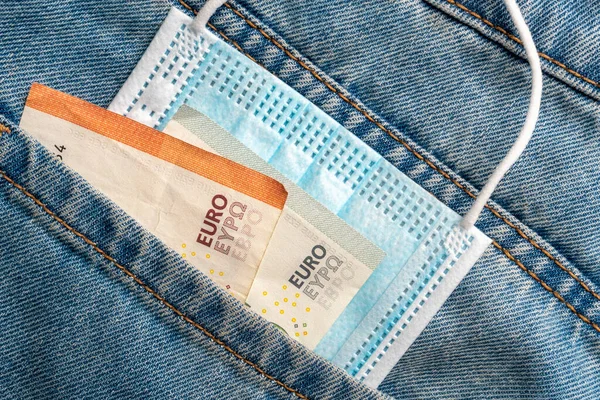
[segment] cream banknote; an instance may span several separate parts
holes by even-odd
[[[20,125],[69,166],[187,260],[240,300],[245,301],[258,268],[286,201],[287,191],[278,181],[234,162],[79,99],[35,83],[31,88]]]
[[[360,288],[385,256],[384,252],[328,210],[304,191],[251,151],[229,133],[199,112],[184,105],[166,127],[164,132],[169,132],[190,143],[212,149],[221,155],[265,174],[283,183],[289,194],[287,201],[262,261],[246,302],[256,312],[311,349],[315,347]]]

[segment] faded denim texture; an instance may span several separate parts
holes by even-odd
[[[380,391],[398,398],[596,398],[600,387],[600,235],[599,119],[598,6],[593,2],[519,1],[543,58],[544,90],[540,120],[530,146],[493,195],[494,201],[476,225],[495,241],[380,387]],[[529,70],[501,2],[426,0],[345,2],[320,0],[307,2],[265,0],[231,2],[212,18],[210,27],[320,107],[455,211],[465,213],[483,182],[508,149],[524,120],[529,92]],[[4,178],[0,182],[0,273],[0,323],[8,329],[1,347],[0,393],[15,397],[107,397],[168,396],[286,398],[294,395],[189,326],[113,265],[68,231]],[[204,325],[274,377],[311,398],[359,398],[376,395],[286,340],[243,310],[123,215],[18,133],[0,137],[0,169],[36,196],[124,265],[130,265],[153,288],[189,310]],[[197,10],[199,2],[155,1],[34,2],[17,0],[1,8],[0,113],[17,122],[31,82],[37,81],[106,107],[141,56],[172,4]]]
[[[0,123],[12,130],[0,137],[0,259],[0,327],[0,398],[199,398],[230,399],[384,398],[278,331],[269,323],[251,312],[138,224],[61,163],[37,142],[3,119]]]

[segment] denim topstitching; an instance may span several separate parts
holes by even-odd
[[[322,83],[330,90],[355,109],[376,126],[402,145],[415,156],[467,194],[475,200],[476,195],[446,172],[422,155],[389,129],[379,122],[358,104],[350,99],[339,90],[330,84],[313,69],[287,49],[280,43],[229,3],[223,4],[241,18],[252,28],[258,31],[263,36]],[[562,264],[559,260],[530,237],[518,227],[502,215],[494,208],[487,203],[485,207],[494,215],[515,231],[520,236],[541,252],[563,271],[576,281],[584,290],[592,295],[596,300],[600,300],[600,295],[590,288],[585,282],[569,269]],[[579,312],[556,291],[538,277],[536,273],[524,266],[524,264],[511,254],[509,250],[501,246],[497,241],[493,240],[492,244],[502,252],[507,258],[513,262],[561,302],[580,319],[600,333],[600,326]],[[230,38],[222,31],[208,21],[208,26],[236,48],[252,60],[266,69],[262,64],[249,54],[236,42]],[[540,56],[552,62],[575,76],[600,87],[600,83],[595,82],[568,68],[563,64],[540,52]],[[488,25],[492,26],[508,36],[508,32],[502,28],[496,26],[473,12],[473,15],[479,18]],[[195,14],[199,12],[182,0],[177,0],[182,6]],[[510,38],[520,43],[520,39],[511,36]],[[459,5],[454,1],[452,4]],[[466,10],[466,6],[461,6]]]
[[[238,359],[250,366],[266,378],[287,390],[299,398],[305,400],[309,400],[308,397],[269,374],[255,363],[245,358],[204,327],[190,318],[170,303],[156,291],[146,284],[138,277],[99,247],[94,242],[72,227],[65,221],[57,215],[25,188],[21,185],[17,183],[4,172],[0,169],[0,176],[6,181],[17,189],[29,198],[45,212],[70,232],[81,239],[103,257],[108,260],[156,299],[188,323],[200,331],[210,339],[230,353]]]
[[[466,12],[472,16],[480,20],[485,24],[498,31],[517,43],[522,45],[521,39],[507,31],[507,30],[484,18],[479,14],[471,10],[462,4],[457,2],[454,0],[444,0],[447,2]],[[580,79],[588,83],[597,87],[600,87],[600,83],[584,76],[576,71],[568,67],[564,64],[542,52],[538,52],[538,55],[542,58],[554,64]]]
[[[6,126],[2,124],[0,124],[0,136],[4,133],[9,133],[11,132],[10,128],[9,128]]]

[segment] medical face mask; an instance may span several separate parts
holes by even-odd
[[[175,9],[171,11],[148,49],[110,107],[113,111],[163,130],[184,103],[198,113],[198,118],[210,118],[264,160],[381,249],[386,255],[315,348],[316,352],[330,360],[366,384],[376,387],[408,348],[489,244],[490,240],[473,225],[489,196],[483,196],[464,219],[420,187],[355,136],[294,90],[252,61],[206,30],[205,23],[219,1],[209,1],[194,20]],[[528,138],[514,147],[481,193],[490,192],[527,142]]]

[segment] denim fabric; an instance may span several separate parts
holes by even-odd
[[[597,87],[552,62],[544,61],[545,85],[540,124],[529,147],[494,195],[493,212],[487,209],[477,226],[495,241],[379,388],[394,397],[533,398],[596,398],[600,387],[600,280],[598,168]],[[529,71],[517,43],[468,12],[445,0],[367,1],[362,2],[269,0],[232,1],[212,18],[210,26],[371,145],[409,177],[459,213],[465,213],[472,201],[471,197],[509,147],[523,121],[529,90]],[[30,84],[36,80],[100,105],[108,105],[151,40],[172,3],[189,12],[179,1],[36,2],[25,0],[0,8],[0,49],[0,114],[17,121]],[[523,10],[540,49],[592,80],[598,79],[593,2],[536,0]],[[345,390],[361,390],[318,361],[297,362],[301,350],[294,347],[290,355],[297,363],[289,367],[273,336],[265,344],[232,327],[234,323],[259,323],[240,319],[240,313],[230,305],[215,315],[197,310],[216,329],[223,329],[254,361],[268,354],[272,374],[310,389],[306,394],[324,397],[334,392],[351,397]],[[172,377],[161,382],[164,391],[183,386],[201,391],[200,377],[169,364],[167,358],[184,355],[155,355],[165,341],[151,349],[152,362],[119,365],[108,382],[117,388],[127,385],[138,394],[145,387],[124,379],[137,368],[148,367],[138,378],[157,379],[156,364],[172,368]],[[268,389],[262,378],[235,369],[234,363],[206,344],[205,352],[231,384],[204,380],[204,387],[239,389],[244,378],[254,393],[288,394],[279,386]],[[37,247],[28,248],[33,261],[38,247],[62,245],[81,259],[86,257],[52,221],[32,221],[31,208],[19,225],[19,230],[34,229]],[[509,19],[497,1],[464,2],[500,27]],[[103,317],[107,336],[133,341],[117,313]],[[177,324],[138,298],[135,306],[145,309],[147,321],[161,321],[136,329],[150,336],[149,326]],[[166,274],[183,298],[208,284],[196,273],[194,283],[173,280],[181,275]],[[48,280],[32,273],[24,277],[39,290],[13,291],[8,299],[44,294]],[[21,314],[12,313],[12,323],[33,333],[42,313],[20,323],[16,316],[34,312],[33,303],[25,303]],[[47,374],[60,388],[59,358],[43,353],[40,346],[31,350],[59,370]],[[66,322],[60,316],[61,307],[74,307],[74,295],[48,311],[60,321],[46,331],[53,333]],[[118,299],[116,272],[104,281],[105,301]],[[75,342],[50,350],[81,367],[73,352],[65,353]],[[24,282],[11,267],[11,279],[0,294]],[[92,297],[91,287],[71,285],[68,292]],[[14,222],[2,225],[2,238],[14,239]],[[48,199],[61,203],[50,189],[61,182],[44,183]],[[88,324],[83,312],[74,314],[78,331]],[[113,240],[133,240],[101,232],[88,225],[90,231]],[[48,278],[58,277],[62,268],[42,269]],[[11,169],[22,172],[29,161],[20,158]],[[80,212],[76,222],[87,225],[95,222]],[[133,285],[121,295],[128,298],[138,293]],[[2,196],[17,196],[2,182]],[[12,204],[9,213],[3,212],[3,222],[16,213]],[[183,336],[187,329],[179,326],[170,333]],[[334,375],[337,383],[322,383],[326,375]],[[230,324],[222,327],[219,317],[231,317]],[[316,375],[297,375],[292,366]],[[28,180],[43,185],[29,169]],[[90,358],[106,361],[105,356],[90,352]],[[139,257],[148,265],[155,253]],[[89,325],[89,332],[100,330],[100,323]],[[20,261],[21,270],[37,264]],[[38,374],[41,365],[22,372]],[[576,30],[579,43],[566,34]],[[189,1],[188,7],[198,10],[199,3]],[[81,373],[89,379],[100,373]],[[24,252],[10,253],[22,260]],[[83,340],[87,346],[99,338]],[[548,22],[548,13],[559,16]],[[181,347],[191,354],[193,346]],[[78,262],[79,269],[91,263]],[[203,348],[198,337],[193,344]],[[537,16],[530,20],[529,9]]]
[[[4,120],[0,119],[12,131],[0,137],[0,311],[0,398],[239,398],[272,399],[317,398],[384,398],[281,333],[265,320],[252,313],[158,240],[56,159],[38,143]]]
[[[4,2],[0,10],[0,49],[2,53],[0,60],[0,114],[18,122],[31,82],[38,81],[58,90],[83,98],[96,104],[106,106],[118,91],[120,84],[125,80],[148,45],[171,5],[168,0],[155,0],[147,2],[131,1],[96,1],[84,4],[76,0],[40,2],[27,0]]]
[[[550,73],[598,99],[600,92],[600,49],[597,45],[600,41],[600,3],[592,0],[577,1],[569,0],[556,1],[546,0],[520,0],[519,5],[527,20],[538,49],[542,54],[546,70]],[[502,2],[469,0],[456,1],[452,0],[426,0],[431,4],[476,29],[487,36],[499,42],[515,40],[509,35],[517,33]]]

